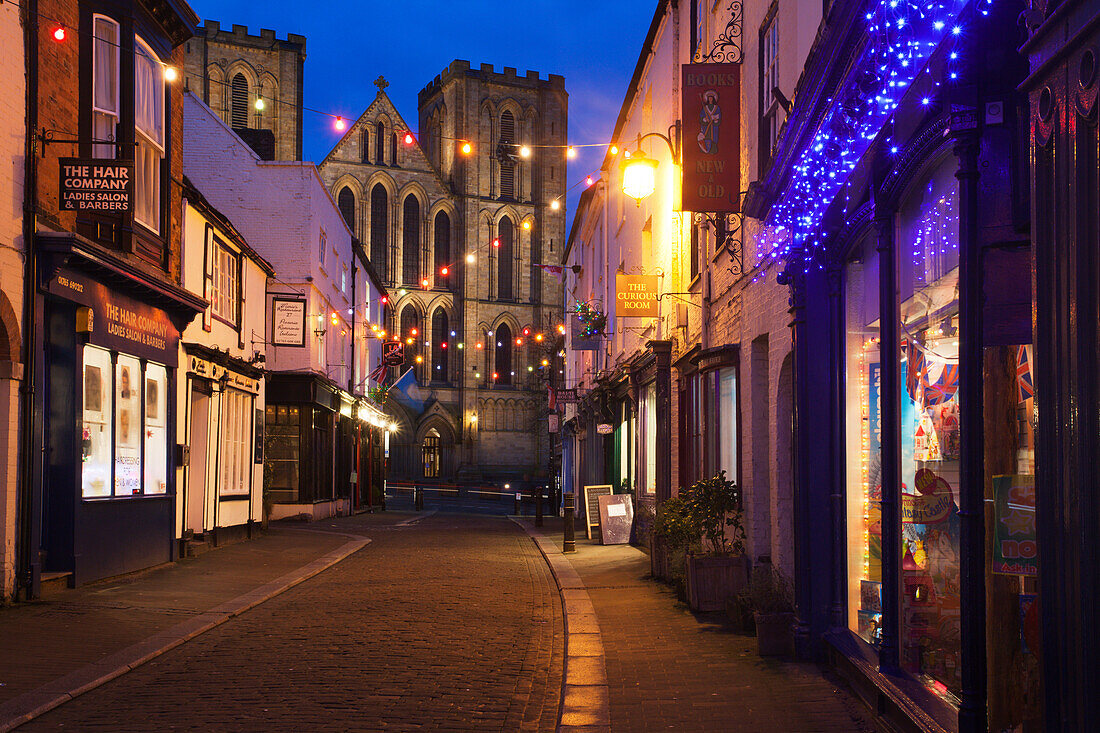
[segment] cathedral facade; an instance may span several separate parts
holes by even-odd
[[[404,120],[386,93],[386,80],[378,78],[376,97],[319,165],[321,176],[390,292],[383,329],[403,344],[405,364],[390,376],[406,375],[390,393],[386,411],[399,415],[399,430],[391,436],[390,476],[397,479],[504,481],[542,474],[548,465],[547,385],[559,378],[563,288],[542,266],[558,263],[566,235],[564,209],[566,151],[567,97],[562,76],[517,75],[515,69],[471,68],[467,61],[455,61],[419,93],[417,123]]]

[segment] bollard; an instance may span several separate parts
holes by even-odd
[[[564,522],[563,527],[563,553],[576,553],[574,526],[575,498],[575,493],[568,492],[563,495]]]
[[[536,486],[535,509],[535,526],[539,527],[543,526],[543,505],[542,500],[543,490],[542,486]]]

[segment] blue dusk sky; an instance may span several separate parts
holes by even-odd
[[[606,142],[611,132],[658,0],[529,0],[525,2],[472,2],[468,0],[410,0],[402,3],[341,0],[317,4],[286,0],[190,0],[199,17],[217,21],[227,30],[234,24],[246,25],[252,35],[262,28],[272,28],[280,39],[293,32],[306,37],[305,106],[355,120],[375,97],[374,79],[383,74],[390,83],[387,92],[410,127],[417,125],[417,93],[454,59],[466,59],[475,68],[489,62],[499,71],[506,66],[515,67],[520,75],[536,69],[544,79],[550,72],[564,76],[569,97],[569,140],[575,144]],[[304,116],[304,158],[320,162],[339,138],[329,117],[307,111]],[[567,185],[572,186],[601,165],[605,148],[584,148],[570,165]],[[570,190],[567,203],[569,222],[582,185]]]

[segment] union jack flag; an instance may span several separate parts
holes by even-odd
[[[1022,402],[1034,397],[1034,388],[1030,364],[1030,346],[1021,344],[1018,348],[1017,363],[1017,382],[1019,393],[1019,401]]]
[[[388,368],[383,362],[370,373],[370,378],[377,382],[382,383],[386,375],[386,372]]]
[[[924,396],[924,406],[940,405],[950,400],[958,391],[959,369],[957,364],[944,363],[942,372],[934,384],[928,384],[927,369],[925,373]]]

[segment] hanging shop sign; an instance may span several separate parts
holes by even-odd
[[[130,161],[94,159],[60,158],[59,163],[59,207],[61,211],[74,211],[119,214],[132,212],[134,163]]]
[[[609,435],[613,433],[614,429],[613,425],[604,423],[599,423],[601,424],[597,424],[596,430],[597,434],[604,435]]]
[[[616,317],[630,317],[655,318],[659,316],[658,275],[641,275],[618,272],[616,276]]]
[[[48,292],[88,307],[87,318],[87,334],[90,342],[111,349],[173,367],[177,365],[179,333],[166,312],[123,294],[79,272],[61,268],[45,286]]]
[[[577,388],[559,388],[555,390],[555,397],[558,404],[575,404],[578,399],[578,393]]]
[[[682,66],[682,82],[683,138],[682,211],[732,213],[740,211],[740,149],[739,138],[740,116],[740,64],[687,64]]]
[[[302,299],[285,298],[275,297],[272,301],[272,344],[276,346],[285,346],[304,347],[306,331],[306,301]]]
[[[382,345],[382,363],[386,366],[401,366],[404,362],[404,347],[401,341],[385,341]]]
[[[555,433],[559,432],[560,422],[560,417],[557,412],[553,412],[548,415],[548,431],[551,433]]]

